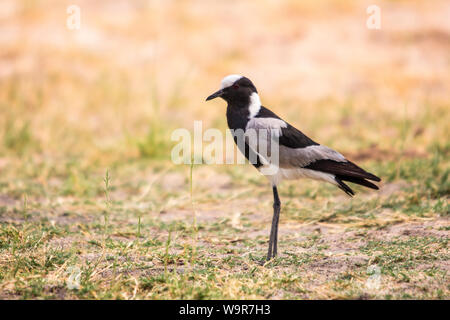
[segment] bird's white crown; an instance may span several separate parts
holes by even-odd
[[[221,82],[221,86],[220,89],[223,89],[232,85],[233,83],[242,78],[242,76],[241,75],[233,74],[231,75],[229,75],[223,78]]]

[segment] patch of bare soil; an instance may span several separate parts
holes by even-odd
[[[13,198],[8,196],[9,195],[1,195],[0,193],[0,206],[14,206],[16,204],[17,200]]]
[[[55,211],[51,210],[31,210],[27,213],[17,212],[14,210],[9,210],[4,213],[0,215],[0,222],[20,224],[27,222],[36,222],[44,219],[48,220],[52,224],[63,225],[84,224],[88,223],[92,221],[97,218],[91,215],[85,214],[81,214],[59,210]]]
[[[374,237],[374,238],[387,240],[396,237],[425,237],[446,238],[449,236],[449,232],[444,229],[450,225],[450,218],[443,217],[438,219],[429,221],[421,222],[405,223],[391,226],[382,231],[373,231],[369,232],[369,235]]]
[[[69,249],[77,239],[73,237],[67,236],[65,237],[55,238],[50,240],[49,243],[49,247],[56,249],[63,250]]]

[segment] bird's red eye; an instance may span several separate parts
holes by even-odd
[[[233,88],[235,89],[239,89],[239,85],[237,84],[233,84]]]

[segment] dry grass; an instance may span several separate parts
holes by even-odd
[[[449,162],[450,84],[450,5],[444,1],[381,1],[383,29],[373,32],[365,27],[366,1],[210,1],[77,1],[81,8],[82,26],[77,32],[66,29],[66,3],[52,0],[0,1],[0,245],[0,298],[118,298],[122,299],[229,298],[295,298],[403,298],[448,299]],[[280,189],[283,204],[280,229],[280,257],[261,267],[266,250],[271,214],[270,191],[266,181],[251,168],[240,166],[194,166],[192,176],[188,166],[175,166],[170,162],[171,130],[180,127],[192,129],[194,120],[203,119],[203,128],[216,127],[226,130],[223,102],[204,103],[205,97],[217,88],[219,80],[228,73],[242,73],[252,79],[260,91],[262,102],[318,141],[337,149],[384,179],[379,193],[361,191],[351,200],[330,186],[307,181],[285,183]],[[379,287],[367,286],[374,265],[380,269]],[[80,272],[79,287],[71,288],[71,275]],[[110,179],[106,189],[104,179],[108,169]]]

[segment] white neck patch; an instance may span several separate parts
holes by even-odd
[[[249,111],[249,119],[251,119],[255,117],[257,115],[260,110],[261,106],[261,102],[259,96],[256,92],[253,92],[250,97],[250,103],[248,107]]]
[[[229,75],[223,78],[221,82],[221,86],[220,89],[223,89],[232,85],[233,83],[242,78],[242,76],[241,75],[233,74],[231,75]]]

